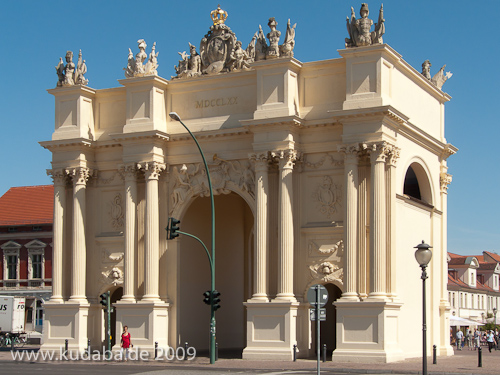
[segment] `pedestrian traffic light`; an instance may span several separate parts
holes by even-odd
[[[171,240],[179,236],[179,233],[176,232],[180,229],[179,226],[180,220],[170,217],[169,220],[169,224],[167,228],[167,239]]]
[[[209,291],[207,291],[203,293],[204,298],[203,301],[205,304],[209,305],[212,303],[210,302],[211,292]]]
[[[221,306],[220,305],[220,297],[219,299],[220,294],[221,293],[216,290],[214,290],[212,294],[212,300],[214,311],[218,310]]]
[[[108,304],[109,292],[106,292],[100,295],[100,304],[104,307],[104,311],[106,312],[108,308]]]

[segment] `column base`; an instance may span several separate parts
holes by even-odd
[[[40,349],[42,351],[58,351],[65,346],[65,340],[68,339],[68,351],[82,353],[87,347],[87,340],[88,318],[90,304],[86,303],[79,303],[74,301],[63,303],[53,303],[50,300],[44,304],[44,320],[43,343]]]
[[[159,300],[151,302],[142,301],[134,302],[119,301],[112,305],[116,308],[116,331],[117,339],[113,350],[120,350],[120,341],[118,337],[123,331],[123,326],[127,325],[132,338],[132,343],[135,348],[148,351],[153,355],[156,341],[159,348],[166,349],[169,344],[168,340],[169,304]]]
[[[300,303],[273,300],[273,303],[265,302],[266,303],[248,302],[244,303],[247,311],[247,345],[243,351],[243,359],[260,360],[286,360],[288,361],[293,359],[293,345],[296,345],[297,310]]]
[[[332,355],[332,361],[339,360],[350,362],[380,362],[384,363],[398,361],[406,359],[399,342],[400,332],[400,326],[399,319],[401,304],[379,301],[371,301],[367,300],[360,302],[354,302],[338,300],[335,304],[337,311],[337,346]]]

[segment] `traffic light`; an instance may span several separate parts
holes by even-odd
[[[179,233],[176,232],[180,229],[178,225],[180,222],[181,221],[170,216],[169,221],[169,225],[167,228],[167,239],[171,240],[179,236]]]
[[[203,301],[205,304],[209,305],[212,303],[210,302],[211,292],[209,291],[207,291],[203,293],[204,298]]]
[[[109,292],[106,292],[100,295],[100,304],[104,307],[104,311],[106,312],[108,308],[108,304]]]
[[[218,310],[221,306],[220,305],[220,297],[219,299],[220,294],[221,293],[216,290],[214,290],[212,294],[212,300],[214,311]]]

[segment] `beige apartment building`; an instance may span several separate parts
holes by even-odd
[[[380,24],[373,32],[353,27],[365,19],[351,20],[351,39],[327,61],[300,62],[293,57],[295,27],[289,23],[281,46],[274,19],[269,19],[269,43],[260,31],[244,51],[219,9],[212,14],[212,25],[198,47],[191,45],[191,55],[183,55],[172,80],[157,76],[155,45],[148,58],[145,40],[139,40],[139,54],[130,53],[125,78],[114,88],[95,90],[86,86],[84,62],[60,64],[58,87],[48,91],[55,97],[55,128],[51,140],[40,143],[53,154],[50,173],[54,181],[53,295],[45,307],[44,350],[59,349],[68,338],[70,350],[85,350],[89,338],[93,348],[101,348],[105,335],[104,315],[98,300],[101,293],[111,291],[114,305],[113,330],[118,333],[127,324],[135,346],[152,351],[156,341],[160,347],[190,345],[199,350],[208,349],[209,306],[204,305],[202,293],[211,288],[207,255],[197,242],[185,236],[167,242],[165,228],[171,216],[181,220],[181,230],[195,235],[210,245],[210,204],[206,175],[199,151],[184,127],[168,115],[175,111],[199,141],[209,165],[215,199],[216,245],[216,287],[221,293],[221,308],[216,312],[218,348],[241,350],[243,358],[291,360],[295,344],[301,357],[313,356],[315,335],[306,298],[307,290],[314,284],[324,284],[329,292],[326,322],[322,323],[322,336],[334,359],[389,362],[421,355],[422,284],[421,271],[414,257],[414,247],[423,240],[434,247],[427,283],[428,348],[437,345],[439,355],[451,355],[447,282],[447,188],[451,180],[445,160],[457,151],[445,138],[444,105],[451,97],[442,91],[443,75],[431,79],[428,70],[420,73],[382,40]]]

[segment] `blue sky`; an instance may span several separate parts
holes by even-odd
[[[118,86],[127,62],[128,47],[136,53],[138,39],[143,38],[148,44],[147,52],[155,41],[159,64],[159,75],[166,78],[175,75],[174,68],[179,58],[177,52],[189,50],[188,41],[198,46],[211,25],[209,12],[217,7],[217,2],[196,0],[182,1],[54,1],[3,1],[0,16],[0,34],[4,39],[3,57],[0,61],[1,167],[0,196],[11,187],[52,183],[44,171],[50,167],[51,154],[38,145],[39,141],[50,140],[54,125],[54,98],[45,91],[56,86],[57,76],[54,68],[69,49],[75,53],[74,63],[80,48],[88,67],[89,86],[98,89]],[[500,230],[496,219],[500,208],[497,193],[500,181],[497,164],[496,140],[500,139],[500,125],[495,112],[499,106],[500,54],[496,23],[490,14],[497,2],[483,0],[471,1],[422,0],[418,1],[388,0],[383,2],[386,27],[384,41],[401,54],[408,63],[420,71],[422,62],[427,59],[432,62],[432,75],[444,64],[454,75],[442,88],[453,98],[446,106],[446,140],[459,148],[459,152],[448,159],[449,171],[453,176],[448,198],[448,251],[463,254],[478,254],[483,250],[500,252]],[[345,20],[353,6],[358,16],[361,1],[334,0],[326,1],[222,1],[220,6],[229,13],[227,23],[245,47],[261,23],[266,34],[268,17],[276,17],[278,28],[284,34],[288,17],[297,24],[295,57],[302,62],[339,58],[338,49],[344,48],[344,39],[347,35]],[[380,2],[370,1],[370,18],[377,20]]]

